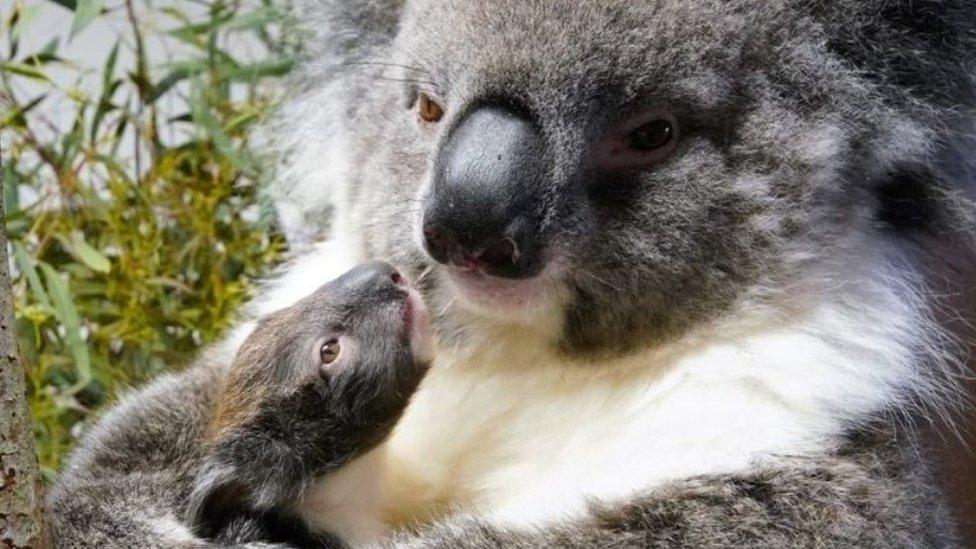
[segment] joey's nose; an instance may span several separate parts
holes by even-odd
[[[357,266],[340,277],[333,282],[335,290],[345,292],[355,296],[361,296],[373,294],[382,295],[397,293],[408,284],[399,271],[386,262],[374,261]]]
[[[528,115],[517,110],[492,104],[487,104],[470,110],[450,133],[435,162],[432,189],[426,201],[422,230],[425,248],[432,258],[441,263],[505,278],[527,278],[539,273],[543,266],[542,258],[546,243],[541,224],[547,175],[546,152],[541,133]]]

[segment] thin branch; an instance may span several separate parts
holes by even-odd
[[[63,170],[58,161],[44,145],[34,132],[30,124],[23,125],[23,139],[45,164],[52,170],[60,188],[66,196],[72,192],[75,180],[70,170]],[[14,94],[3,72],[0,70],[0,81],[3,85],[4,89],[0,91],[4,99],[11,105],[13,110],[20,110],[22,106]]]

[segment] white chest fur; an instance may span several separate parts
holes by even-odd
[[[512,526],[536,525],[584,512],[589,499],[616,500],[673,480],[695,475],[734,472],[780,455],[822,450],[846,424],[889,405],[915,376],[908,349],[915,339],[915,313],[884,286],[868,285],[808,311],[803,317],[747,327],[747,321],[717,325],[679,345],[610,363],[570,363],[554,355],[535,338],[496,334],[462,353],[443,352],[389,442],[336,474],[320,481],[303,505],[307,519],[356,543],[384,534],[391,522],[437,517],[437,513],[463,510]],[[307,293],[323,281],[323,261],[337,274],[349,266],[338,260],[334,242],[303,258],[277,283],[263,309],[277,308]]]

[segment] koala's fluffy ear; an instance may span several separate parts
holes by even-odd
[[[351,58],[389,42],[397,34],[404,0],[296,0],[295,9],[300,22],[316,38],[311,46],[317,53],[339,58]]]

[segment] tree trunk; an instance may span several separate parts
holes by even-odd
[[[2,189],[4,184],[0,180],[0,549],[39,548],[48,547],[49,541],[45,518],[43,492],[40,480],[32,424],[28,411],[25,377],[18,351],[13,320],[13,305]]]

